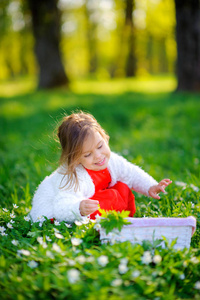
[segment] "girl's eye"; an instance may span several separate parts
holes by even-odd
[[[103,145],[101,144],[98,148],[98,149],[102,148]]]
[[[84,156],[86,158],[90,156],[92,154],[90,153]]]

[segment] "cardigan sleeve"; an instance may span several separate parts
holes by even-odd
[[[84,218],[80,213],[80,209],[79,211],[80,202],[85,198],[79,193],[74,194],[72,191],[63,189],[58,192],[54,199],[53,204],[53,211],[55,219],[59,221],[65,221],[71,223],[72,223],[76,220],[84,219]]]
[[[111,155],[109,167],[111,174],[112,180],[111,185],[113,185],[118,181],[124,182],[126,184],[132,189],[142,194],[149,196],[148,192],[150,187],[159,183],[151,176],[139,167],[136,165],[129,162],[124,158],[121,156],[117,154],[112,152]]]
[[[63,179],[63,175],[57,170],[50,175],[46,177],[39,186],[36,191],[33,198],[32,204],[32,208],[30,214],[31,219],[36,223],[43,215],[49,219],[54,218],[59,221],[64,221],[72,223],[76,220],[84,220],[86,217],[81,216],[79,208],[81,200],[88,198],[85,195],[83,188],[76,191],[73,188],[69,189],[62,187]]]

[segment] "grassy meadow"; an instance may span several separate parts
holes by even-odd
[[[1,299],[123,299],[200,299],[200,180],[200,95],[189,93],[175,93],[176,79],[169,77],[153,77],[155,78],[121,79],[106,81],[83,80],[72,83],[69,92],[63,88],[49,91],[35,91],[35,82],[28,79],[0,83],[0,206],[0,289]],[[93,114],[110,136],[110,146],[112,150],[121,154],[130,161],[137,164],[159,181],[164,178],[169,178],[174,181],[167,189],[168,194],[162,195],[161,200],[155,200],[136,194],[137,211],[135,217],[153,216],[180,217],[194,216],[197,220],[197,229],[193,236],[190,250],[175,250],[169,245],[164,249],[144,244],[133,246],[128,242],[111,245],[101,245],[93,223],[83,224],[51,224],[47,219],[42,225],[38,223],[33,225],[26,217],[31,207],[31,199],[38,184],[58,166],[60,150],[56,137],[56,129],[63,116],[77,110],[82,110]],[[143,259],[149,254],[151,258],[148,262]]]

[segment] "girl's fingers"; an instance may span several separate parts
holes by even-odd
[[[87,215],[92,213],[96,211],[97,210],[98,210],[99,201],[95,200],[89,200],[91,199],[87,200],[86,199],[85,207],[85,211]]]
[[[81,215],[88,215],[96,211],[97,209],[98,211],[98,207],[99,201],[95,200],[87,199],[86,200],[82,200],[80,204],[80,211]]]
[[[151,197],[155,199],[160,199],[160,196],[156,193],[151,193]]]
[[[167,185],[166,186],[172,183],[173,182],[169,179],[164,179],[159,183],[163,184]]]

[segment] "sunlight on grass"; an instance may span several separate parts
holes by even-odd
[[[1,110],[0,115],[7,117],[8,119],[11,118],[16,117],[16,118],[30,115],[30,114],[34,113],[35,110],[30,108],[30,106],[28,107],[24,104],[20,103],[16,101],[7,101],[1,105]]]
[[[11,80],[4,81],[0,81],[0,97],[10,97],[26,93],[32,91],[34,91],[36,88],[36,78],[29,77],[27,78],[22,78]]]
[[[157,94],[174,91],[176,87],[176,80],[172,77],[152,77],[124,79],[117,79],[104,81],[84,80],[75,81],[71,83],[70,90],[68,90],[64,87],[59,89],[34,91],[36,87],[36,80],[32,78],[21,79],[14,81],[0,82],[0,101],[1,110],[0,108],[0,116],[3,116],[9,119],[12,118],[27,117],[42,109],[50,112],[71,105],[79,107],[82,106],[86,107],[91,105],[94,103],[94,99],[93,95],[120,95],[129,92],[136,92],[146,94]],[[85,97],[77,97],[79,95],[83,95]],[[100,99],[99,99],[99,101],[105,101]],[[109,99],[105,100],[109,102]]]
[[[86,79],[84,80],[72,81],[70,87],[71,92],[80,94],[84,93],[105,94],[118,94],[130,91],[136,92],[149,93],[155,93],[170,92],[176,89],[177,84],[176,79],[172,76],[149,76],[147,77],[140,77],[125,79],[99,80],[90,80]],[[35,91],[37,86],[36,82],[36,78],[20,78],[15,80],[5,81],[0,82],[0,97],[10,97]],[[62,90],[67,91],[63,86]]]
[[[152,93],[156,93],[171,92],[175,90],[177,85],[176,79],[173,77],[160,77],[158,76],[152,77],[143,77],[124,79],[115,79],[107,81],[79,81],[72,83],[72,90],[77,93],[84,94],[84,93],[105,94],[120,94],[126,92],[133,92]]]

